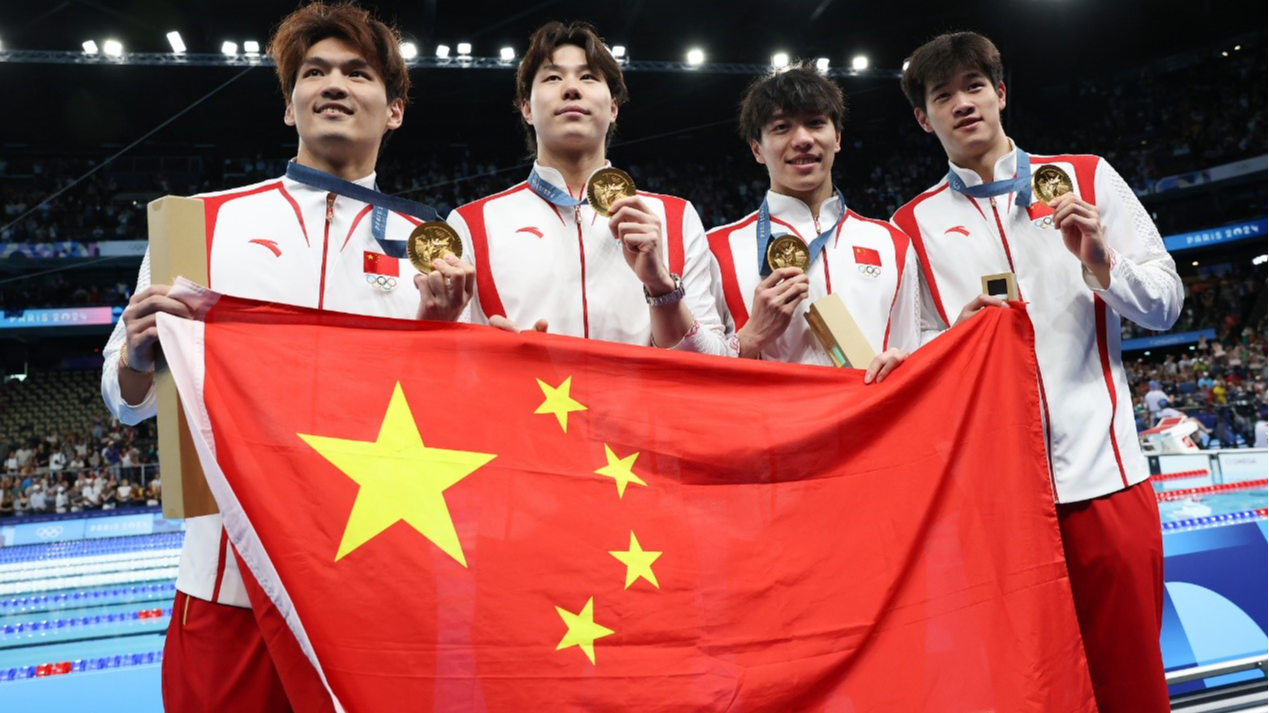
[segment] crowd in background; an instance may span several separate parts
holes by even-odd
[[[1266,63],[1262,54],[1247,52],[1231,57],[1216,56],[1182,69],[1150,67],[1122,76],[1051,86],[1059,95],[1046,100],[1043,90],[1031,103],[1044,103],[1044,112],[1020,110],[1010,130],[1021,146],[1034,153],[1062,153],[1074,150],[1102,155],[1141,193],[1163,177],[1266,154]],[[229,155],[216,161],[192,158],[166,160],[164,169],[152,170],[147,163],[122,161],[96,172],[26,217],[18,218],[89,171],[96,164],[50,159],[11,165],[0,157],[0,242],[94,241],[145,238],[145,200],[169,193],[190,194],[233,187],[281,175],[289,155],[245,157]],[[940,178],[947,166],[936,145],[911,122],[847,121],[836,177],[853,210],[882,219]],[[444,164],[434,155],[413,153],[403,144],[387,152],[379,167],[380,189],[434,205],[444,215],[458,206],[523,181],[529,169],[522,156],[499,157],[471,155],[447,156]],[[707,228],[733,221],[752,211],[767,182],[739,140],[723,131],[721,140],[734,143],[736,152],[723,161],[642,160],[621,162],[643,188],[692,199]],[[638,149],[638,157],[658,154],[651,146]],[[617,141],[613,155],[628,158]]]
[[[134,427],[123,427],[114,420],[95,420],[79,432],[38,434],[29,427],[16,434],[4,434],[0,439],[0,462],[4,465],[0,477],[0,517],[73,512],[158,504],[161,489],[152,423]]]
[[[1266,324],[1263,316],[1257,325],[1244,327],[1235,334],[1213,340],[1201,338],[1193,350],[1178,356],[1167,354],[1160,360],[1124,360],[1124,367],[1133,392],[1140,428],[1155,426],[1168,407],[1197,419],[1205,426],[1198,439],[1201,446],[1239,447],[1257,445],[1257,423],[1266,420]]]

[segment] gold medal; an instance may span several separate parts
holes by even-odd
[[[1063,169],[1051,164],[1041,165],[1032,175],[1032,191],[1038,201],[1047,204],[1062,195],[1073,192],[1073,183],[1070,177]]]
[[[636,188],[634,180],[625,172],[612,167],[601,169],[593,174],[587,183],[586,192],[588,202],[593,209],[601,215],[607,217],[612,204],[623,197],[632,197],[636,195]]]
[[[444,221],[428,221],[417,226],[412,232],[407,241],[407,257],[419,272],[426,274],[433,271],[432,261],[451,253],[457,257],[462,257],[462,243],[456,231]]]
[[[788,267],[796,267],[805,271],[809,265],[810,259],[810,254],[808,249],[801,239],[791,235],[785,235],[775,239],[769,243],[766,257],[768,265],[772,270]]]

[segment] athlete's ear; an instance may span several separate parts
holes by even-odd
[[[525,123],[531,126],[533,123],[532,113],[529,100],[525,100],[520,103],[520,112]]]
[[[841,148],[841,137],[842,135],[840,131],[837,131],[835,135],[834,153],[840,152]]]
[[[296,124],[293,105],[292,101],[287,101],[284,113],[284,123],[285,125],[294,127]]]
[[[387,105],[387,121],[386,130],[394,130],[400,128],[403,122],[404,106],[404,100],[399,97]]]
[[[765,160],[761,152],[761,145],[759,141],[750,140],[749,144],[754,157],[757,163],[765,165]]]
[[[926,114],[921,108],[914,108],[914,115],[917,122],[926,133],[933,133],[934,129],[930,123]]]
[[[1000,110],[1004,110],[1006,106],[1006,88],[1003,80],[998,83],[996,89],[996,93],[998,98]]]

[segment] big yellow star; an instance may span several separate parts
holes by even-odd
[[[404,521],[466,568],[466,561],[443,492],[497,456],[490,454],[430,448],[424,446],[401,386],[396,383],[376,441],[371,442],[298,434],[301,439],[359,485],[359,489],[335,558],[339,560],[397,522]]]
[[[556,416],[557,420],[563,431],[567,434],[567,413],[587,410],[587,407],[570,397],[571,381],[571,376],[563,381],[559,387],[552,387],[540,379],[536,380],[545,397],[543,403],[535,410],[534,414],[552,414]]]
[[[612,551],[608,553],[627,566],[624,588],[628,589],[637,579],[642,578],[648,581],[655,587],[660,588],[651,566],[663,553],[659,551],[647,551],[643,550],[633,531],[631,531],[629,550],[625,551]]]
[[[580,612],[574,614],[558,606],[554,607],[569,629],[557,647],[557,651],[574,646],[581,648],[591,663],[595,663],[594,640],[616,633],[614,631],[594,622],[593,611],[593,597],[591,597]]]
[[[604,445],[607,464],[593,472],[615,479],[619,497],[623,499],[626,486],[631,483],[646,487],[647,483],[632,472],[633,465],[639,454],[638,452],[623,458],[618,458],[609,446]]]

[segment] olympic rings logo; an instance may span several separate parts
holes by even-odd
[[[1042,229],[1048,229],[1053,227],[1053,221],[1052,216],[1045,216],[1045,217],[1032,221],[1034,225]]]
[[[858,264],[857,268],[860,274],[873,279],[878,278],[882,272],[882,267],[875,265],[870,265]]]
[[[49,526],[41,527],[36,530],[37,537],[41,539],[52,539],[61,535],[64,531],[62,526],[58,525],[54,526]]]
[[[379,290],[386,291],[390,290],[396,287],[397,283],[397,279],[393,277],[381,275],[366,274],[365,276],[367,283],[374,288]]]

